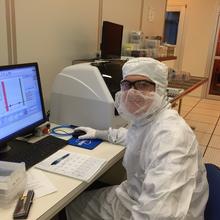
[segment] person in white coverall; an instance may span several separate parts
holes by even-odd
[[[175,110],[172,110],[167,100],[166,94],[168,69],[166,65],[158,61],[151,58],[133,58],[125,63],[122,69],[123,75],[123,79],[121,82],[121,90],[116,94],[115,103],[117,109],[120,115],[130,121],[128,129],[123,128],[115,129],[110,128],[106,131],[97,130],[87,127],[79,127],[87,133],[79,138],[101,138],[112,143],[124,145],[126,149],[123,161],[123,165],[126,169],[127,179],[118,186],[113,186],[85,192],[66,207],[66,211],[67,219],[78,220],[84,219],[87,220],[114,220],[130,219],[139,220],[204,220],[204,211],[208,198],[208,185],[206,177],[206,171],[200,154],[198,150],[199,146],[195,136],[191,129]]]

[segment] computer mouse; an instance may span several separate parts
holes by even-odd
[[[85,131],[81,130],[76,130],[72,133],[72,137],[77,138],[82,135],[85,135],[87,133]]]

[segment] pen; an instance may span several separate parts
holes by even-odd
[[[50,164],[52,165],[56,165],[57,164],[62,160],[69,156],[71,154],[67,153],[69,154],[66,154],[63,156],[57,159]]]

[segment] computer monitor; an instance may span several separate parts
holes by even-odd
[[[114,23],[107,21],[103,21],[102,33],[101,52],[101,58],[104,59],[116,59],[121,57],[122,38],[123,34],[123,26],[119,24]]]
[[[38,64],[36,63],[29,63],[25,64],[12,65],[4,66],[0,66],[0,153],[8,150],[6,143],[18,136],[32,132],[38,126],[46,121],[46,117],[44,107],[39,73]]]

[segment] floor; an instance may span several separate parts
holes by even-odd
[[[220,166],[220,101],[205,99],[201,99],[194,97],[186,96],[182,101],[181,115],[191,127],[195,128],[194,131],[197,137],[203,157],[205,163],[213,163]],[[179,106],[174,107],[177,109]]]

